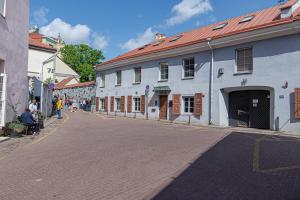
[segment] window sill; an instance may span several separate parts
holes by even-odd
[[[253,71],[246,71],[242,72],[238,72],[234,73],[234,76],[243,75],[248,75],[253,73]]]
[[[135,85],[140,85],[142,83],[140,82],[135,82],[131,84]]]
[[[195,78],[193,77],[186,77],[182,78],[182,80],[191,80]]]
[[[160,80],[157,82],[168,82],[167,78],[166,80]]]
[[[115,87],[121,87],[120,83],[119,85],[115,85]]]
[[[99,88],[103,89],[104,88],[106,87],[104,86],[99,86]]]

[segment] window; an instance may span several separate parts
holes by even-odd
[[[157,42],[156,42],[152,45],[154,46],[158,46],[166,40],[162,40]]]
[[[100,110],[103,111],[104,111],[105,107],[105,99],[100,99]]]
[[[223,28],[228,25],[228,22],[221,24],[215,27],[213,30],[218,30]]]
[[[143,46],[138,49],[138,50],[142,50],[146,48],[146,47],[150,45],[148,44],[147,44]]]
[[[134,83],[141,83],[141,67],[136,68],[134,70],[135,74],[135,78]]]
[[[121,73],[122,75],[121,71],[117,71],[116,74],[116,86],[120,86],[122,81]]]
[[[6,0],[0,0],[0,15],[5,16],[5,12]]]
[[[236,64],[237,68],[236,72],[238,73],[243,72],[252,72],[253,68],[253,49],[251,48],[245,48],[241,49],[237,49],[236,52]]]
[[[115,99],[116,103],[116,111],[120,111],[121,109],[121,99],[119,98],[117,98]]]
[[[161,63],[160,66],[160,81],[164,81],[168,80],[168,63]]]
[[[255,16],[253,15],[249,15],[251,16],[247,16],[242,19],[239,23],[243,23],[251,21]]]
[[[192,78],[194,77],[195,63],[194,58],[188,58],[190,59],[185,59],[183,60],[184,68],[184,78]]]
[[[170,40],[170,42],[174,42],[181,38],[182,36],[183,35],[178,35],[176,36]]]
[[[136,112],[140,112],[141,108],[141,99],[139,97],[135,97],[134,100],[134,111]]]
[[[194,97],[183,97],[184,105],[184,113],[190,114],[194,113]]]
[[[102,88],[106,87],[105,86],[105,74],[100,74],[99,78],[100,76],[100,81],[99,86]]]

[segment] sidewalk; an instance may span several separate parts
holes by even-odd
[[[59,120],[55,117],[52,117],[46,120],[44,126],[45,126],[44,130],[43,128],[39,134],[40,135],[35,136],[29,135],[27,136],[25,135],[21,137],[15,138],[10,137],[6,138],[3,137],[3,141],[0,141],[0,160],[8,154],[18,148],[33,142],[41,139],[45,137],[51,133],[55,128],[59,127],[68,116],[65,113],[63,114],[64,118],[63,120]]]

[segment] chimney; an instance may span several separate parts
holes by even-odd
[[[159,41],[166,38],[166,35],[159,33],[157,33],[156,36],[156,41]]]
[[[285,3],[281,3],[280,5],[281,15],[281,19],[283,19],[291,17],[296,10],[300,7],[300,0],[289,0]]]

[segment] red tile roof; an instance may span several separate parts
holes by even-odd
[[[58,88],[63,87],[67,84],[74,79],[76,78],[74,77],[69,77],[67,78],[62,80],[61,82],[57,83],[55,87]]]
[[[92,86],[96,84],[95,81],[90,81],[92,82],[87,82],[75,84],[69,85],[66,86],[66,85],[58,87],[59,82],[56,86],[55,89],[58,90],[67,89],[76,88],[85,87]]]
[[[176,35],[164,39],[164,41],[158,45],[152,45],[156,42],[148,44],[144,49],[138,48],[124,54],[113,59],[98,65],[100,67],[103,65],[116,62],[123,60],[141,56],[150,54],[152,53],[164,51],[184,46],[190,45],[207,41],[208,38],[215,39],[229,36],[234,35],[245,32],[261,29],[292,22],[295,20],[300,20],[300,18],[296,16],[300,14],[300,9],[298,9],[294,12],[292,17],[284,19],[279,18],[281,13],[280,9],[283,5],[276,5],[276,6],[259,11],[247,14],[234,18],[226,20],[203,27],[191,31],[177,34],[183,36],[179,39],[173,42],[172,40]],[[255,16],[251,21],[240,23],[243,18],[251,15]],[[214,28],[223,23],[229,23],[223,28],[218,30],[214,30]],[[290,5],[288,6],[294,5],[297,0],[289,0],[286,4]]]
[[[30,33],[29,36],[29,46],[38,48],[43,49],[50,51],[56,52],[56,49],[47,44],[42,43],[42,41],[43,35],[36,33]]]

